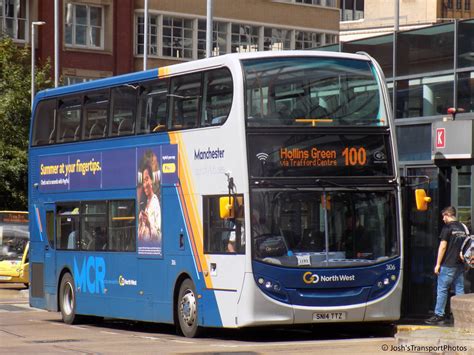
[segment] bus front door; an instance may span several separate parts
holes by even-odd
[[[56,302],[54,302],[56,291],[56,282],[54,232],[54,219],[55,211],[54,204],[35,204],[31,210],[30,225],[30,304],[35,307],[55,310],[56,306]]]
[[[55,228],[55,206],[52,204],[46,204],[44,217],[45,225],[44,223],[45,228],[43,233],[44,237],[44,281],[46,288],[47,294],[55,295],[57,286],[56,275],[56,266],[55,243],[55,238],[54,234]]]

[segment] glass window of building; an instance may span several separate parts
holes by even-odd
[[[336,7],[336,0],[292,0],[296,3],[308,4],[321,6],[332,7]]]
[[[154,56],[158,55],[158,33],[159,15],[149,15],[148,18],[148,54]],[[140,55],[144,55],[144,19],[143,15],[139,15],[136,19],[136,31],[137,35],[136,40],[136,54]]]
[[[474,66],[474,20],[469,20],[465,21],[460,21],[458,26],[458,67],[461,68],[470,67]]]
[[[458,83],[457,87],[458,103],[458,107],[463,109],[467,112],[474,112],[474,72],[468,71],[470,72],[463,72],[458,74]]]
[[[341,16],[341,21],[351,21],[365,18],[364,17],[364,0],[340,0]]]
[[[231,29],[231,52],[253,52],[259,50],[259,27],[250,25],[242,24],[232,24]]]
[[[462,8],[462,0],[456,0],[456,8],[457,10],[461,10]]]
[[[453,69],[454,37],[454,25],[450,23],[411,31],[407,31],[399,33],[397,39],[398,43],[397,60],[397,76],[402,76]]]
[[[264,49],[265,51],[291,50],[291,30],[283,29],[272,28],[264,27]]]
[[[212,56],[222,55],[227,53],[227,43],[228,23],[216,21],[213,21],[213,35]],[[207,24],[205,20],[198,19],[198,58],[200,59],[206,57],[206,32]]]
[[[397,114],[396,118],[404,118],[430,116],[446,114],[448,108],[453,106],[453,75],[444,75],[442,76],[437,76],[406,80],[401,80],[397,82]]]
[[[312,32],[300,31],[295,31],[295,48],[296,50],[301,49],[308,49],[318,47],[320,46],[322,42],[321,43],[322,34]]]
[[[95,79],[90,78],[75,76],[63,76],[62,79],[62,84],[65,85],[70,85],[87,82]]]
[[[384,73],[387,78],[393,77],[393,35],[388,35],[380,36],[354,41],[346,42],[342,43],[342,52],[348,52],[355,53],[359,51],[367,52],[370,55],[375,58],[380,65]]]
[[[4,33],[13,39],[22,41],[26,40],[27,16],[27,0],[4,0],[0,2],[0,32]]]
[[[194,20],[190,19],[165,16],[163,16],[163,55],[169,57],[178,58],[184,58],[193,59],[193,24]]]
[[[325,34],[326,40],[326,44],[331,44],[338,43],[338,35],[332,34]]]
[[[424,160],[428,161],[431,160],[431,124],[423,124],[421,125],[414,125],[400,126],[396,127],[396,134],[398,146],[399,161],[417,161]]]
[[[77,47],[81,47],[97,49],[102,49],[104,44],[103,7],[101,6],[96,6],[80,4],[73,4],[69,3],[66,8],[65,21],[65,41],[66,45]]]
[[[465,7],[464,9],[469,11],[471,8],[470,0],[465,0]]]
[[[452,174],[451,178],[454,188],[452,190],[452,194],[451,198],[458,210],[458,217],[460,221],[466,224],[472,229],[472,222],[471,218],[472,210],[472,203],[474,199],[474,191],[473,187],[474,179],[473,177],[474,167],[470,166],[461,166],[452,169]]]

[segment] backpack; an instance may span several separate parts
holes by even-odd
[[[474,235],[469,235],[469,232],[461,247],[461,251],[462,257],[464,264],[471,268],[474,268]]]

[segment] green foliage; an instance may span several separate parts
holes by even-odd
[[[27,206],[27,155],[31,110],[31,53],[29,47],[19,47],[9,37],[0,38],[0,209],[8,209],[25,210]],[[37,91],[52,86],[50,75],[50,66],[49,61],[36,67],[35,79]]]

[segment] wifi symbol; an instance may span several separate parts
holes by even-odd
[[[256,154],[257,158],[261,161],[266,161],[268,159],[269,155],[266,153],[261,152],[261,153]]]

